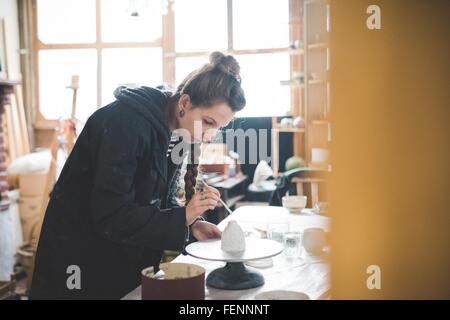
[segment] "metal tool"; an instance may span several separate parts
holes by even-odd
[[[234,213],[233,212],[224,201],[220,198],[219,199],[219,200],[224,207],[228,212],[230,214]],[[199,178],[199,179],[204,185],[209,186],[205,181],[203,178]]]

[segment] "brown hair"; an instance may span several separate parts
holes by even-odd
[[[224,54],[216,51],[210,54],[209,58],[210,62],[204,65],[200,68],[190,73],[179,85],[173,97],[177,99],[183,94],[188,94],[194,107],[211,107],[217,103],[227,103],[234,113],[243,109],[246,103],[244,92],[241,86],[240,68],[238,63],[233,56]],[[185,196],[186,206],[194,194],[195,190],[198,172],[198,160],[200,153],[200,144],[193,144],[191,148],[189,160],[184,178],[185,184]]]

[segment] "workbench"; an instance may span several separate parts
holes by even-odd
[[[306,293],[312,299],[325,298],[329,292],[330,280],[330,267],[327,258],[321,259],[289,258],[283,253],[273,258],[273,266],[266,268],[254,268],[265,277],[265,284],[257,288],[245,290],[222,290],[205,287],[205,298],[216,300],[231,299],[229,300],[253,299],[259,293],[271,290],[288,290]],[[303,229],[313,227],[321,228],[328,232],[330,227],[329,217],[318,215],[310,215],[290,214],[284,207],[254,206],[243,206],[236,210],[219,224],[219,228],[223,230],[229,220],[233,219],[237,221],[244,230],[257,232],[264,229],[268,222],[288,221],[290,225],[294,225]],[[196,264],[206,269],[206,276],[214,269],[222,267],[225,263],[202,260],[189,256],[180,255],[172,262],[180,262]],[[126,300],[141,300],[141,290],[140,286],[122,298]]]

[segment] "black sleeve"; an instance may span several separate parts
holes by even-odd
[[[153,150],[148,139],[144,139],[136,126],[122,123],[125,121],[116,120],[104,125],[99,142],[96,160],[96,170],[93,183],[92,200],[92,209],[93,221],[96,231],[106,238],[116,242],[134,244],[164,250],[182,250],[187,235],[188,229],[185,224],[185,207],[177,207],[164,209],[151,205],[139,206],[134,199],[135,191],[134,178],[139,162],[145,154],[145,150]],[[151,132],[144,132],[148,137]]]

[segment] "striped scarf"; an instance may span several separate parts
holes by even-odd
[[[182,137],[180,136],[172,136],[170,141],[169,144],[168,149],[166,155],[166,157],[170,157],[171,153],[172,153],[173,149],[176,145],[182,141]]]

